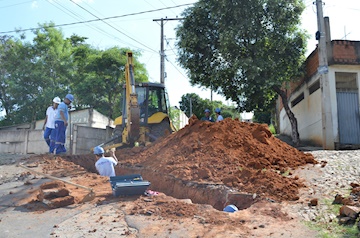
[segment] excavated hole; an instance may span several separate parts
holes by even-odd
[[[123,167],[116,166],[116,175],[141,174],[144,180],[150,181],[151,185],[150,189],[164,193],[167,195],[180,199],[191,199],[193,203],[208,204],[212,206],[216,209],[221,210],[227,205],[234,204],[239,210],[248,208],[258,199],[252,194],[248,194],[235,191],[221,184],[216,184],[200,183],[193,181],[185,181],[166,174],[161,174],[155,170],[143,167],[129,167],[121,166]],[[64,156],[63,159],[74,163],[84,168],[90,172],[96,173],[96,169],[94,165],[97,160],[91,156],[78,156]]]

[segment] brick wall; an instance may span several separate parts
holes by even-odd
[[[333,57],[334,58],[329,61],[332,63],[353,64],[360,64],[360,42],[358,41],[350,41],[338,40],[334,40],[333,42],[332,40]]]

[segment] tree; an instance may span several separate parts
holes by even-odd
[[[119,116],[121,112],[121,98],[125,81],[125,66],[127,62],[126,52],[131,50],[124,48],[119,48],[115,47],[105,50],[95,50],[86,45],[79,45],[74,51],[73,57],[74,56],[76,67],[76,73],[73,81],[71,85],[74,90],[74,93],[77,97],[79,106],[90,107],[96,108],[100,112],[106,115],[110,118],[115,118]],[[134,51],[134,74],[136,82],[141,82],[148,81],[147,72],[144,65],[139,62],[136,58],[140,56],[140,53]]]
[[[70,56],[70,45],[64,40],[61,31],[54,29],[52,24],[43,24],[41,29],[34,31],[35,36],[32,42],[27,42],[22,36],[20,39],[3,37],[0,45],[1,90],[7,89],[2,94],[0,99],[3,107],[6,113],[6,118],[0,123],[3,125],[9,125],[34,121],[45,117],[45,110],[52,102],[53,97],[64,95],[68,90],[67,86],[71,67],[69,58]]]
[[[173,125],[176,129],[177,130],[181,129],[180,128],[180,110],[177,108],[170,108],[169,115],[169,117]]]
[[[226,106],[220,101],[214,101],[212,102],[208,99],[203,99],[195,93],[189,93],[191,94],[186,94],[181,97],[181,101],[179,102],[180,106],[180,109],[189,117],[191,116],[190,109],[191,106],[192,112],[196,117],[200,119],[204,116],[204,111],[207,107],[212,113],[212,115],[213,119],[215,115],[214,110],[216,108],[221,108],[222,112],[222,114],[224,118],[229,117],[233,118],[236,117],[236,112],[235,108],[230,106]]]
[[[240,0],[236,1],[222,0],[201,0],[183,12],[184,21],[182,25],[178,27],[177,31],[179,54],[178,62],[186,69],[192,84],[210,88],[237,103],[240,110],[250,111],[265,108],[270,104],[276,95],[280,96],[292,126],[292,137],[295,144],[299,144],[299,136],[297,126],[297,120],[288,105],[287,97],[282,86],[296,76],[300,75],[304,59],[306,34],[299,29],[301,13],[305,9],[302,0]]]
[[[75,103],[78,108],[92,107],[113,119],[121,114],[120,100],[124,82],[124,70],[127,59],[125,53],[130,49],[113,47],[105,50],[95,49],[85,43],[86,38],[74,34],[69,38],[65,38],[61,30],[55,29],[53,23],[40,25],[39,29],[33,31],[35,37],[29,42],[23,37],[18,38],[6,36],[0,37],[0,109],[5,111],[6,115],[0,122],[1,127],[21,123],[27,123],[44,118],[46,109],[52,103],[52,99],[56,96],[62,97],[71,91],[75,96]],[[148,75],[144,65],[137,61],[138,52],[134,52],[134,65],[135,81],[140,82],[147,81]]]
[[[180,109],[185,113],[187,117],[191,117],[193,113],[197,118],[201,118],[204,114],[204,110],[207,108],[211,108],[210,102],[209,100],[207,101],[201,98],[196,94],[194,93],[189,93],[191,94],[186,94],[181,97],[181,101],[179,102],[180,106]]]
[[[13,63],[7,65],[8,62],[9,64],[10,56],[14,54],[13,53],[15,45],[19,42],[15,42],[11,36],[1,36],[0,39],[0,100],[1,102],[0,107],[1,111],[5,111],[6,115],[10,115],[9,114],[12,110],[15,103],[13,96],[12,98],[10,92],[14,85],[11,81],[10,76],[11,76],[10,71],[11,70],[7,67],[14,65]]]

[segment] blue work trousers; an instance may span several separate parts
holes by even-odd
[[[66,127],[64,123],[64,121],[55,121],[55,129],[56,133],[55,142],[55,153],[57,154],[66,153],[65,143],[66,137]]]
[[[49,128],[47,126],[44,132],[44,138],[49,147],[49,152],[52,153],[54,152],[55,146],[56,132],[55,128]]]

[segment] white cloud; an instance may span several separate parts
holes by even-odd
[[[31,8],[38,8],[38,2],[37,1],[33,1],[31,5]]]

